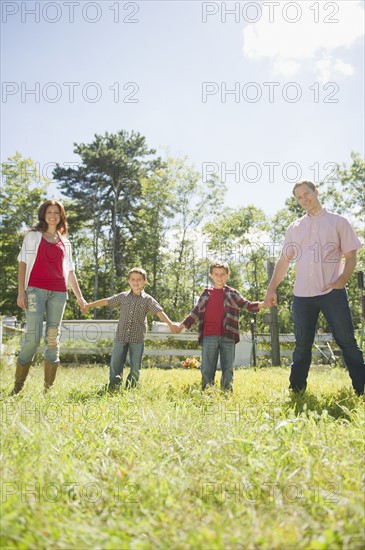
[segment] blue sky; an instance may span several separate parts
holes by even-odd
[[[80,1],[34,2],[2,1],[2,160],[18,151],[38,163],[44,175],[50,176],[53,163],[77,162],[72,143],[91,142],[95,133],[136,130],[145,135],[149,146],[176,156],[186,156],[205,177],[215,171],[228,186],[226,203],[230,206],[258,205],[270,216],[283,207],[297,176],[317,180],[330,175],[333,162],[350,162],[350,151],[364,152],[364,2],[351,0],[332,2],[212,2],[186,1],[86,2]],[[53,186],[50,194],[58,195]]]

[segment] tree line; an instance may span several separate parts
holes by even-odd
[[[95,135],[91,143],[74,144],[74,152],[80,159],[76,167],[64,167],[57,164],[53,172],[68,219],[78,277],[86,299],[92,301],[127,289],[127,273],[134,265],[142,266],[148,273],[147,291],[161,303],[170,317],[180,321],[190,310],[202,290],[208,283],[208,267],[211,260],[217,258],[228,262],[231,269],[229,284],[239,290],[250,300],[263,299],[267,284],[267,260],[276,260],[288,224],[303,213],[292,195],[285,202],[285,207],[269,219],[260,208],[253,205],[230,207],[224,206],[226,187],[215,176],[203,183],[199,172],[184,158],[161,158],[146,144],[146,138],[137,132],[120,131],[114,134]],[[0,212],[2,263],[2,281],[0,289],[0,315],[15,315],[21,320],[23,313],[16,307],[17,285],[17,257],[25,229],[33,225],[38,207],[46,198],[50,182],[40,175],[33,160],[18,153],[3,162]],[[361,241],[365,240],[365,201],[364,197],[365,161],[358,153],[351,153],[351,166],[338,163],[336,177],[320,183],[321,202],[331,210],[349,218]],[[292,332],[292,324],[290,312],[293,286],[293,268],[279,288],[279,320],[281,332]],[[347,284],[355,325],[361,323],[361,310],[356,275]],[[64,318],[81,318],[77,303],[71,295]],[[105,308],[88,314],[95,318],[114,318],[116,313]],[[262,314],[257,319],[259,332],[269,331]],[[362,249],[358,257],[358,270],[364,270],[365,255]],[[249,330],[250,317],[242,314],[242,331]],[[322,327],[326,330],[325,322],[322,318]]]

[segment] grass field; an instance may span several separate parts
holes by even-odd
[[[198,371],[146,369],[142,371],[140,386],[134,390],[98,395],[98,389],[107,380],[108,370],[97,366],[60,368],[53,392],[45,399],[42,394],[42,368],[34,367],[22,394],[14,398],[7,397],[12,385],[13,371],[10,367],[2,368],[2,509],[1,548],[38,549],[208,549],[264,549],[359,550],[365,547],[364,526],[364,399],[354,396],[346,370],[313,367],[310,374],[308,390],[304,397],[292,397],[288,391],[288,368],[243,369],[235,372],[234,394],[224,394],[217,388],[203,394],[200,390],[200,375]]]

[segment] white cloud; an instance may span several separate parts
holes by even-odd
[[[316,79],[316,80],[322,83],[331,81],[331,74],[332,62],[330,58],[324,58],[319,60],[314,64],[315,69]]]
[[[354,72],[354,67],[350,64],[344,63],[342,60],[338,59],[337,59],[334,67],[335,71],[336,71],[345,75],[352,75]]]
[[[261,19],[256,23],[250,24],[243,29],[244,42],[243,47],[244,55],[249,59],[254,60],[266,58],[270,61],[275,72],[287,76],[297,74],[303,66],[312,69],[320,81],[330,81],[335,73],[348,76],[354,74],[354,67],[338,58],[336,50],[343,48],[349,49],[354,43],[364,35],[364,12],[362,0],[337,0],[337,2],[317,2],[313,3],[301,0],[294,3],[282,2],[280,6],[275,6],[273,22],[269,20],[269,8],[263,4]],[[284,11],[291,4],[295,4],[300,7],[300,11]],[[291,23],[284,19],[295,19],[296,14],[298,19],[295,23]],[[312,7],[316,5],[317,13]],[[337,22],[324,22],[325,18],[329,21]]]
[[[274,59],[273,65],[275,69],[275,71],[279,73],[289,77],[292,76],[298,72],[300,68],[300,63],[290,59],[286,59],[280,58],[275,60]]]
[[[317,81],[323,83],[328,82],[339,75],[351,76],[355,70],[351,64],[345,63],[340,59],[333,60],[331,56],[327,56],[329,57],[324,57],[315,62],[314,66],[314,70],[316,77]]]

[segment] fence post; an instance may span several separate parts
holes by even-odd
[[[272,366],[281,366],[280,355],[279,330],[278,315],[278,310],[277,306],[271,306],[270,309],[270,325],[271,347],[271,356]],[[272,277],[274,269],[274,262],[268,259],[267,264],[267,270],[269,283]]]

